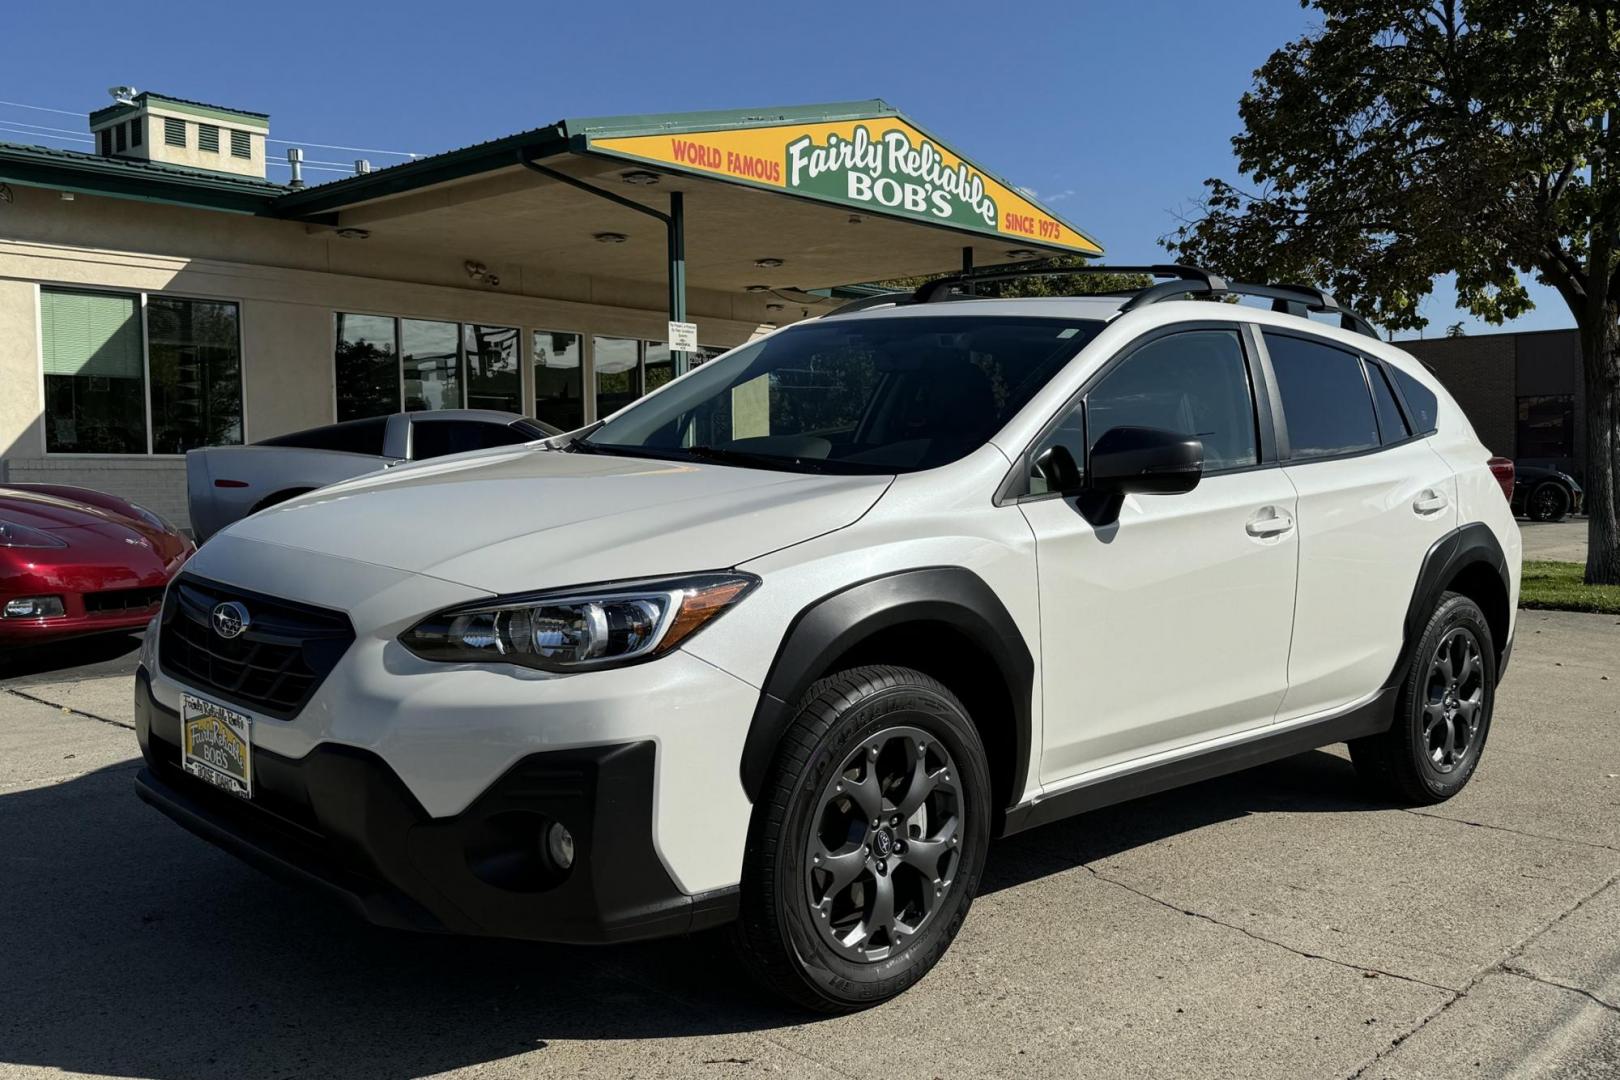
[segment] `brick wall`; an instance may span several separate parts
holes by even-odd
[[[138,503],[161,515],[178,527],[189,528],[184,460],[176,458],[79,458],[61,457],[57,458],[8,458],[0,466],[0,481],[19,483],[42,483],[72,485],[106,492]]]

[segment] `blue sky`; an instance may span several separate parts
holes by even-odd
[[[147,3],[133,19],[127,4],[25,4],[8,11],[0,100],[73,111],[107,105],[106,87],[119,83],[272,114],[272,135],[306,145],[306,158],[342,164],[359,155],[313,143],[430,153],[576,116],[790,104],[883,97],[985,168],[1034,191],[1055,210],[1100,239],[1115,262],[1163,261],[1158,241],[1196,201],[1206,176],[1232,174],[1237,101],[1270,51],[1307,30],[1315,16],[1293,0],[1253,0],[1213,8],[1172,0],[1123,2],[878,4],[660,3],[632,0],[567,5],[529,2],[283,2],[266,6],[216,3]],[[76,117],[0,104],[0,139],[89,149],[40,127],[84,131]],[[1471,334],[1491,330],[1455,309],[1451,287],[1444,282],[1425,308],[1431,337],[1461,318]],[[1539,307],[1511,328],[1566,327],[1573,322],[1552,290],[1532,286]],[[310,180],[335,179],[339,173],[311,171]],[[373,152],[378,165],[402,159]]]

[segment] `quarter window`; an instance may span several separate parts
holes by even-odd
[[[1312,459],[1366,450],[1380,445],[1377,421],[1359,355],[1295,336],[1264,332],[1264,339],[1278,385],[1292,459]]]
[[[1202,439],[1207,472],[1258,464],[1256,419],[1246,363],[1236,330],[1200,330],[1173,334],[1153,341],[1135,350],[1086,395],[1087,452],[1108,429],[1120,426],[1154,427]]]
[[[1426,434],[1435,430],[1437,410],[1437,399],[1435,394],[1415,378],[1398,367],[1391,366],[1390,370],[1419,434]]]

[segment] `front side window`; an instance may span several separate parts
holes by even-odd
[[[1266,331],[1263,336],[1280,395],[1292,459],[1312,459],[1362,451],[1376,447],[1381,443],[1373,405],[1359,355],[1320,342]]]
[[[580,450],[680,459],[711,460],[752,467],[803,471],[880,474],[930,469],[953,461],[983,445],[1102,328],[1096,321],[959,315],[823,320],[784,330],[708,363],[679,384],[626,410],[574,446]]]
[[[366,315],[338,314],[335,365],[337,420],[344,421],[400,411],[399,358],[394,318]]]
[[[1126,426],[1150,427],[1198,437],[1204,445],[1204,469],[1210,472],[1258,464],[1256,418],[1246,364],[1237,331],[1222,329],[1179,332],[1151,341],[1129,354],[1121,363],[1101,379],[1085,398],[1085,423],[1088,436],[1087,453],[1110,428]]]
[[[243,438],[242,377],[238,307],[235,303],[152,296],[147,303],[148,354],[151,384],[153,452],[173,455],[203,446],[240,444]]]
[[[468,407],[499,410],[516,413],[522,411],[522,399],[519,340],[519,331],[512,328],[475,324],[462,326],[462,339],[466,362]]]
[[[400,352],[404,375],[404,410],[409,411],[461,407],[461,387],[458,346],[459,324],[420,320],[402,319],[400,323]]]
[[[573,430],[584,424],[584,410],[582,386],[582,342],[579,334],[535,331],[532,342],[534,371],[535,417],[563,431]]]
[[[145,383],[139,299],[134,296],[51,289],[40,290],[41,333],[46,403],[45,428],[47,452],[63,453],[144,454],[147,450]]]

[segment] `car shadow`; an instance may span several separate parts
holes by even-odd
[[[106,674],[133,674],[141,641],[140,634],[132,632],[95,635],[36,645],[0,647],[0,682],[48,675],[71,670],[74,680]]]
[[[812,1019],[763,997],[748,984],[718,933],[602,949],[402,934],[368,927],[324,900],[269,879],[184,832],[138,800],[132,790],[136,759],[52,786],[0,794],[0,1051],[0,1062],[106,1075],[163,1078],[317,1075],[417,1077],[542,1050],[553,1040],[639,1040],[758,1031],[803,1024]],[[1315,752],[1281,763],[1034,830],[992,846],[984,890],[1000,891],[1117,852],[1248,814],[1362,808],[1347,762]]]

